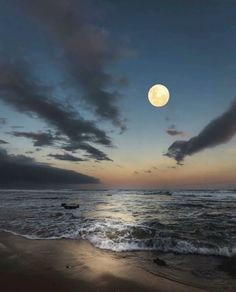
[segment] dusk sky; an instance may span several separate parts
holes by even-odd
[[[27,183],[26,173],[30,182],[42,182],[36,179],[44,174],[45,183],[86,183],[96,188],[99,181],[102,187],[158,187],[162,188],[221,187],[236,187],[236,102],[236,58],[236,1],[205,0],[127,1],[120,0],[106,1],[50,0],[34,1],[0,0],[1,9],[0,26],[0,140],[1,184],[13,181]],[[151,85],[164,84],[170,91],[170,100],[164,108],[153,107],[146,98]]]

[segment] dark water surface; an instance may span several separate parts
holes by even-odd
[[[223,190],[211,191],[173,191],[171,195],[152,190],[104,190],[94,191],[70,189],[66,190],[0,190],[0,229],[9,231],[32,239],[79,238],[88,239],[95,247],[117,251],[126,251],[149,250],[169,252],[176,252],[182,254],[194,254],[221,255],[229,257],[236,255],[236,192]],[[81,208],[73,210],[67,210],[61,207],[61,203],[79,203]]]

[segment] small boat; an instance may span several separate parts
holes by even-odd
[[[65,209],[75,209],[79,208],[79,204],[70,204],[62,203],[61,206],[62,207]]]

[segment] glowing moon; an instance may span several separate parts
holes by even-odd
[[[169,91],[164,85],[158,84],[151,87],[148,93],[148,97],[149,101],[153,106],[158,107],[162,107],[166,105],[168,103],[169,99],[170,96]]]

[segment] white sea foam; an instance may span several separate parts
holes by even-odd
[[[142,240],[132,239],[128,240],[124,237],[116,241],[110,239],[105,237],[103,233],[92,233],[90,229],[88,233],[85,233],[83,229],[81,232],[68,233],[64,233],[63,235],[43,237],[42,236],[23,234],[9,230],[1,229],[2,231],[10,233],[14,235],[21,236],[28,239],[35,240],[53,240],[66,238],[67,239],[72,239],[81,238],[89,241],[96,247],[102,249],[109,250],[117,252],[132,251],[152,251],[169,252],[173,252],[183,254],[190,254],[211,255],[220,256],[231,257],[236,255],[236,246],[231,248],[224,246],[207,247],[194,245],[194,244],[184,240],[174,241],[170,238],[160,239],[153,243],[152,245],[148,244],[146,240]],[[83,234],[79,237],[78,233]],[[119,228],[122,230],[122,227]],[[95,231],[95,228],[92,229]]]
[[[217,247],[213,248],[203,247],[194,246],[193,244],[186,241],[179,241],[175,246],[170,243],[165,245],[166,246],[155,244],[151,247],[146,246],[146,243],[141,241],[127,242],[118,242],[118,243],[108,239],[107,240],[95,235],[91,235],[86,238],[95,246],[101,249],[110,250],[117,252],[132,251],[152,251],[169,252],[173,252],[183,254],[189,254],[210,255],[231,257],[236,255],[236,247],[232,248],[224,247]]]

